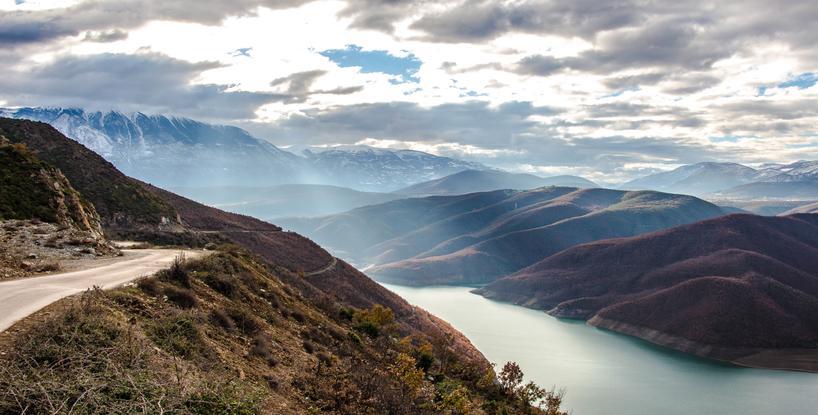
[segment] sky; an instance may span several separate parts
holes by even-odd
[[[408,148],[485,163],[491,166],[543,175],[577,174],[602,183],[613,183],[699,161],[732,161],[751,165],[818,158],[818,2],[798,0],[777,3],[763,0],[729,1],[516,0],[512,1],[340,0],[177,0],[0,0],[0,106],[55,106],[177,115],[245,128],[258,137],[287,148],[360,144],[390,148]]]

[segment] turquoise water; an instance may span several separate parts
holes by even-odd
[[[488,359],[500,365],[507,361],[517,361],[528,377],[542,386],[555,386],[566,389],[566,408],[572,409],[574,415],[705,415],[818,414],[818,374],[741,368],[700,359],[654,346],[633,338],[597,329],[580,322],[559,320],[537,311],[489,300],[470,293],[468,287],[407,287],[383,284],[412,303],[448,321],[467,336]]]

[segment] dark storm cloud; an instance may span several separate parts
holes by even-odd
[[[539,125],[528,118],[533,115],[553,115],[559,113],[558,109],[535,106],[527,102],[509,102],[492,109],[486,102],[474,101],[460,104],[446,104],[425,108],[410,102],[363,104],[334,107],[322,110],[311,110],[302,115],[295,115],[265,131],[265,135],[279,142],[310,140],[310,144],[335,143],[352,143],[367,137],[404,139],[408,140],[440,142],[450,140],[488,147],[501,146],[512,141],[514,136],[527,133]]]
[[[152,20],[169,20],[207,24],[216,24],[229,16],[246,15],[253,14],[259,6],[277,9],[298,6],[311,0],[184,0],[164,1],[142,0],[101,0],[83,2],[67,8],[27,11],[0,11],[0,46],[9,46],[48,41],[67,36],[75,36],[84,31],[128,30],[138,27]]]
[[[253,117],[254,111],[260,106],[268,102],[284,100],[286,96],[266,93],[234,92],[224,85],[191,85],[190,81],[202,72],[220,66],[212,62],[192,63],[157,54],[124,55],[120,54],[102,54],[81,57],[69,56],[59,58],[51,63],[29,69],[24,72],[7,72],[0,80],[0,97],[16,105],[49,106],[77,106],[106,109],[115,108],[129,109],[133,107],[154,112],[165,112],[214,119],[240,119]]]
[[[490,1],[468,1],[440,13],[426,15],[413,23],[412,27],[428,33],[428,40],[451,42],[472,42],[492,39],[508,32],[518,32],[552,34],[563,36],[576,36],[591,38],[601,31],[631,26],[639,23],[643,18],[643,12],[634,2],[617,0],[606,1],[590,0],[525,1],[506,4]]]

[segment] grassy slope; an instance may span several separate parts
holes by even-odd
[[[417,333],[403,323],[389,324],[388,313],[357,312],[325,296],[314,298],[301,293],[285,280],[301,277],[271,270],[262,260],[241,250],[223,247],[226,251],[159,274],[158,278],[141,280],[136,286],[108,292],[92,292],[66,301],[64,308],[20,335],[0,366],[0,413],[18,413],[26,407],[29,413],[68,412],[69,408],[82,413],[149,412],[246,414],[257,413],[292,414],[323,413],[350,414],[413,414],[458,413],[466,406],[476,413],[523,413],[521,402],[502,393],[498,386],[484,378],[488,368],[479,360],[466,359],[452,348],[450,339]]]

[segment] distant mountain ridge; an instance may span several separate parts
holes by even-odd
[[[485,283],[518,270],[558,251],[577,244],[606,238],[630,236],[717,216],[724,214],[717,206],[691,196],[675,195],[648,191],[633,192],[605,189],[581,189],[562,187],[545,187],[526,191],[503,190],[452,196],[437,196],[399,200],[320,218],[280,220],[281,225],[306,235],[323,245],[334,248],[340,255],[364,265],[374,265],[366,271],[382,281],[411,285],[466,283]]]
[[[556,176],[543,178],[532,174],[512,173],[496,170],[465,170],[454,174],[426,182],[418,183],[396,191],[393,193],[410,196],[451,195],[490,191],[504,189],[525,190],[547,186],[558,186],[582,188],[590,188],[599,187],[594,183],[579,176]]]
[[[20,108],[16,109],[0,109],[0,116],[45,122],[106,158],[127,175],[165,187],[210,186],[267,186],[283,184],[327,184],[367,191],[391,191],[419,182],[441,177],[467,169],[486,169],[483,165],[411,150],[393,150],[356,146],[314,150],[297,155],[258,138],[238,127],[209,124],[185,118],[137,113],[105,112],[89,112],[75,108]]]
[[[774,199],[808,199],[818,197],[818,177],[818,161],[800,161],[790,164],[765,164],[756,169],[736,163],[705,162],[682,166],[670,171],[653,174],[624,183],[618,188],[630,190],[654,190],[719,198],[744,200],[769,198]]]

